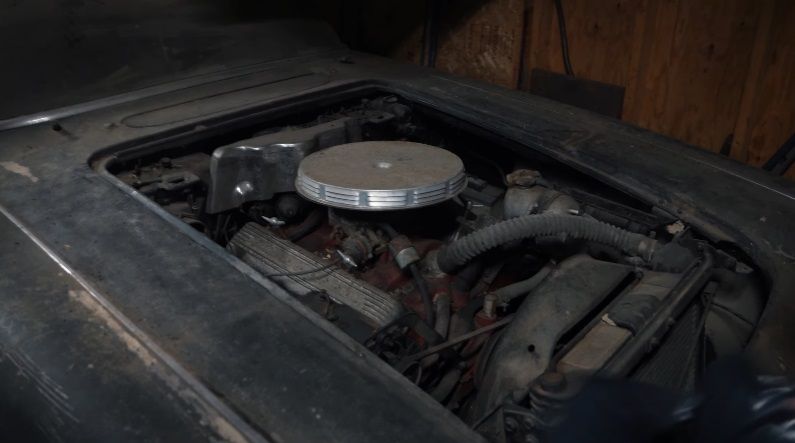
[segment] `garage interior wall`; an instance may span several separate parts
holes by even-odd
[[[623,120],[759,167],[795,132],[795,25],[795,0],[562,0],[574,74],[579,77],[625,86]],[[443,71],[513,88],[529,89],[529,74],[534,67],[563,73],[560,38],[553,0],[414,0],[370,2],[363,0],[343,1],[338,25],[344,40],[355,48],[406,61],[430,65]],[[795,166],[786,173],[795,179]]]
[[[11,63],[0,74],[0,83],[9,86],[0,91],[0,106],[16,112],[41,110],[30,94],[59,98],[58,107],[84,99],[86,92],[72,86],[86,83],[94,94],[112,94],[112,86],[129,84],[135,73],[176,73],[222,57],[228,52],[247,53],[237,40],[247,41],[248,32],[272,17],[311,17],[327,21],[350,47],[513,88],[529,90],[529,74],[535,67],[563,73],[560,39],[554,0],[240,0],[140,0],[136,2],[99,2],[38,0],[8,1],[4,3],[5,20],[0,21],[1,46]],[[757,166],[763,164],[795,131],[795,0],[561,0],[566,19],[571,60],[576,77],[624,86],[623,120]],[[207,38],[193,42],[196,50],[184,54],[165,51],[198,31]],[[795,179],[795,166],[786,174]]]

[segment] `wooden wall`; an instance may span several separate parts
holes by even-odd
[[[728,149],[731,157],[756,165],[764,163],[795,130],[795,0],[563,0],[573,69],[576,76],[625,86],[624,120],[716,152]],[[428,63],[427,41],[423,40],[429,25],[435,27],[437,38],[434,66],[441,70],[514,88],[527,89],[530,70],[537,67],[563,73],[557,18],[553,0],[435,0],[403,0],[357,3],[356,32],[346,31],[352,46],[416,63]],[[795,166],[787,174],[795,178]],[[428,16],[435,17],[428,26]]]

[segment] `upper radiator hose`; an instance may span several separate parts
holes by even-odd
[[[567,238],[598,243],[615,247],[627,254],[640,257],[650,263],[658,242],[643,235],[632,233],[600,221],[594,219],[571,215],[547,214],[523,216],[506,220],[475,231],[442,247],[439,251],[437,260],[440,269],[447,273],[452,273],[478,255],[501,245],[517,240],[565,234]]]

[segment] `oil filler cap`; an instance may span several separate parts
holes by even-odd
[[[340,208],[373,211],[400,210],[428,206],[443,202],[459,194],[466,186],[467,181],[463,163],[459,157],[451,152],[437,147],[407,141],[369,141],[339,145],[313,153],[302,160],[298,169],[295,186],[298,193],[310,201],[329,206]]]

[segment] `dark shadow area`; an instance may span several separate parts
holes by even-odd
[[[91,100],[195,75],[271,60],[310,53],[340,45],[331,29],[323,25],[307,27],[291,19],[300,18],[318,19],[335,25],[339,10],[335,2],[312,1],[288,2],[149,0],[134,2],[99,2],[34,0],[29,2],[6,2],[0,33],[2,50],[6,63],[0,74],[0,120]]]
[[[397,56],[401,59],[434,67],[438,40],[442,38],[449,38],[451,32],[455,30],[485,2],[481,0],[454,1],[450,0],[393,0],[374,2],[363,0],[342,0],[342,10],[339,30],[344,42],[355,49],[384,56]]]
[[[404,59],[433,66],[436,38],[441,30],[454,27],[476,8],[480,2],[470,1],[452,7],[449,1],[425,0],[370,2],[364,0],[234,1],[143,0],[138,2],[100,2],[35,0],[26,2],[6,1],[0,32],[2,50],[7,62],[0,74],[0,120],[88,101],[188,77],[285,57],[297,56],[339,46],[335,33],[351,48],[380,55],[391,55],[402,45],[419,46],[413,42],[421,38],[420,53],[410,52]],[[294,19],[311,19],[327,24],[308,27]]]

